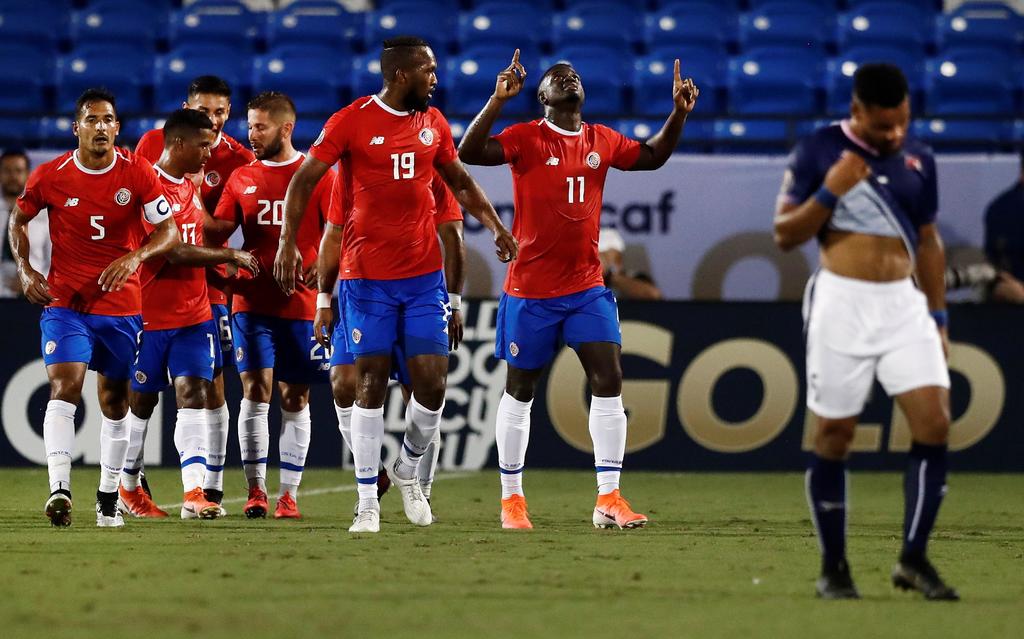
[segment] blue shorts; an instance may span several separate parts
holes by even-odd
[[[441,270],[412,278],[393,280],[373,280],[365,279],[343,280],[340,289],[340,328],[344,328],[347,349],[354,357],[391,354],[394,343],[403,344],[406,358],[425,354],[447,356],[449,351],[448,326],[451,309]]]
[[[272,368],[277,381],[295,384],[327,383],[331,353],[316,341],[313,332],[313,322],[309,320],[294,320],[240,312],[232,315],[232,332],[236,364],[239,372]]]
[[[133,363],[136,357],[142,325],[141,315],[123,316],[111,316],[90,314],[59,307],[44,308],[40,319],[41,337],[41,349],[45,365],[72,362],[82,362],[111,380],[124,381],[129,380]]]
[[[219,342],[215,355],[215,369],[218,371],[228,365],[233,366],[234,364],[231,321],[230,313],[226,305],[220,304],[211,304],[211,310],[216,329]]]
[[[211,381],[213,377],[216,355],[219,350],[216,325],[212,319],[189,327],[159,330],[147,330],[143,332],[137,358],[133,370],[131,387],[134,391],[148,393],[160,392],[168,385],[169,381],[181,377],[193,377]]]
[[[354,365],[356,359],[347,349],[346,335],[344,329],[340,328],[340,320],[335,326],[332,335],[332,352],[330,362],[331,368],[341,365]],[[390,377],[405,386],[411,385],[411,379],[408,370],[404,348],[398,343],[393,343],[392,348],[392,360]]]
[[[621,334],[615,297],[611,290],[602,285],[573,294],[545,299],[530,299],[511,296],[503,293],[500,299],[496,324],[495,358],[504,360],[517,368],[529,370],[544,368],[552,360],[562,344],[569,344],[575,351],[580,344],[592,342],[609,342],[621,345]]]

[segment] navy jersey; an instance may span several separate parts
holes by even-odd
[[[847,120],[817,130],[798,144],[790,156],[780,195],[781,204],[802,204],[822,186],[826,173],[845,150],[861,155],[871,169],[871,175],[840,198],[829,221],[819,233],[819,241],[829,229],[889,237],[901,237],[911,257],[915,255],[920,227],[935,222],[938,206],[935,162],[930,147],[913,140],[907,140],[901,151],[882,157],[866,143],[854,135]]]

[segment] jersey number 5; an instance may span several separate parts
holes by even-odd
[[[399,154],[390,154],[393,161],[393,176],[395,180],[404,179],[410,179],[414,177],[415,169],[415,154],[410,152]]]
[[[94,215],[90,217],[90,226],[97,231],[89,238],[92,240],[101,240],[105,238],[105,227],[100,223],[104,220],[102,215]]]

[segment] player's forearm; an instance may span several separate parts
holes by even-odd
[[[486,228],[493,233],[504,227],[492,205],[478,185],[474,183],[464,188],[453,189],[453,193],[459,203],[470,215],[476,219]]]
[[[313,192],[318,182],[330,167],[326,164],[308,155],[298,170],[293,176],[286,191],[284,220],[280,238],[280,245],[294,245],[297,231],[300,225]]]
[[[659,168],[664,165],[677,147],[685,125],[687,114],[677,109],[673,109],[663,126],[657,133],[646,141],[646,145],[651,149],[651,165],[643,167],[646,171]]]
[[[232,221],[213,217],[206,212],[204,215],[204,244],[208,246],[219,246],[230,237],[236,227],[236,223]]]
[[[813,197],[802,204],[792,208],[784,209],[777,213],[774,219],[774,239],[777,246],[784,251],[789,251],[801,245],[816,235],[832,215],[832,209],[826,207]]]
[[[321,240],[317,264],[318,268],[317,287],[319,292],[333,294],[336,284],[340,267],[340,229],[329,223]]]
[[[458,152],[460,159],[464,162],[471,164],[485,164],[485,150],[490,137],[491,130],[504,105],[504,101],[492,96],[480,112],[469,125],[459,145]]]
[[[148,241],[135,252],[140,261],[146,261],[160,256],[164,256],[174,249],[176,245],[180,242],[179,234],[176,226],[172,220],[169,218],[158,225],[154,231],[149,236]]]
[[[449,222],[440,226],[439,231],[444,249],[444,272],[448,293],[461,294],[464,285],[466,253],[465,245],[462,233],[462,222]]]
[[[18,271],[24,271],[26,267],[31,268],[29,259],[30,249],[27,230],[28,221],[23,218],[23,213],[16,207],[11,213],[8,220],[8,240],[12,255]]]
[[[233,257],[231,249],[205,247],[179,242],[167,255],[168,263],[191,266],[214,266],[231,262]]]
[[[917,277],[920,288],[927,298],[929,309],[933,311],[946,309],[945,290],[945,269],[946,263],[943,243],[937,233],[931,233],[922,237],[918,247],[917,264]]]

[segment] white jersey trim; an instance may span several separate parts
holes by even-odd
[[[92,175],[100,175],[108,173],[115,165],[120,154],[115,151],[113,160],[107,167],[97,170],[89,169],[82,164],[79,159],[79,152],[76,148],[72,155],[72,158],[77,168],[84,173]]]
[[[583,130],[583,125],[581,122],[581,127],[579,131],[570,131],[557,126],[552,123],[545,118],[541,122],[554,131],[560,134],[565,136],[569,136],[573,137],[581,135]]]
[[[171,183],[181,185],[184,181],[185,177],[177,178],[173,177],[165,171],[160,167],[156,165],[153,165],[154,170],[162,177]]]
[[[412,115],[412,111],[400,111],[396,110],[389,106],[380,99],[377,95],[373,95],[372,100],[381,108],[387,112],[393,115],[400,116],[404,117]]]
[[[298,161],[304,157],[303,153],[296,151],[294,155],[290,159],[280,162],[274,162],[266,160],[260,160],[260,162],[266,166],[271,167],[275,167],[286,166],[294,163]]]

